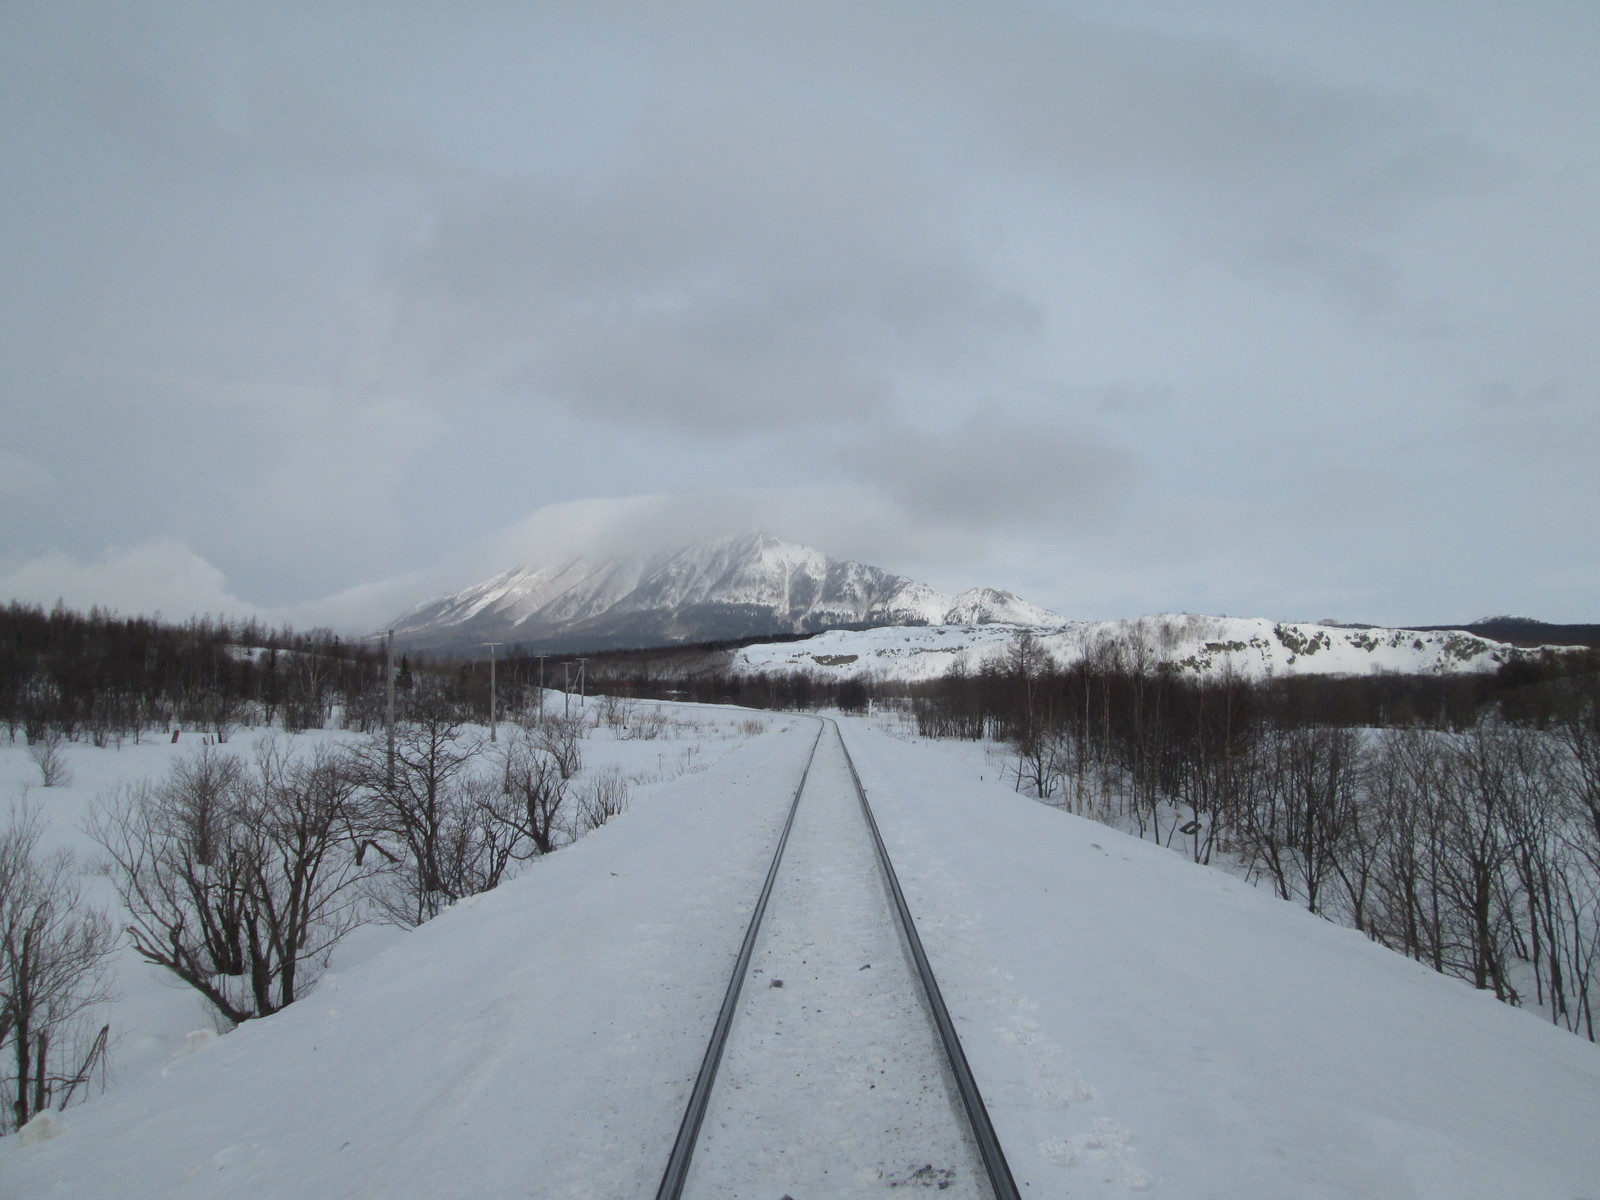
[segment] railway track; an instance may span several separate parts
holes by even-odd
[[[819,717],[818,735],[794,793],[657,1193],[657,1200],[712,1196],[795,1197],[874,1195],[891,1188],[926,1187],[961,1196],[1014,1200],[1019,1194],[923,948],[866,795],[836,723]]]

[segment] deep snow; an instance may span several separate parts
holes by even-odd
[[[952,747],[897,739],[857,721],[841,722],[1023,1194],[1082,1197],[1142,1192],[1177,1197],[1594,1197],[1600,1194],[1600,1049],[1212,869],[1013,794]],[[771,718],[772,732],[735,743],[705,769],[653,788],[602,830],[336,975],[282,1014],[249,1024],[63,1115],[61,1136],[33,1145],[0,1145],[0,1188],[13,1197],[649,1196],[653,1194],[814,724]]]

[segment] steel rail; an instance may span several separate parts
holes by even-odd
[[[820,725],[791,804],[761,892],[745,934],[733,972],[657,1194],[657,1200],[680,1200],[693,1154],[758,934],[800,802],[824,730]]]
[[[1020,1200],[1020,1196],[916,928],[858,772],[836,721],[819,717],[819,729],[797,787],[765,881],[747,930],[657,1194],[657,1200],[680,1200],[758,935],[799,805],[826,726],[832,725],[866,820],[904,944],[912,960],[928,1012],[936,1028],[957,1091],[996,1200]]]
[[[936,1027],[996,1200],[1020,1200],[1020,1192],[1015,1182],[919,936],[861,780],[837,723],[830,720],[847,764],[876,848],[879,862],[899,920],[901,932],[913,960],[928,1008]]]

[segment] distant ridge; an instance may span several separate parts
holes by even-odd
[[[1515,646],[1452,626],[1429,630],[1276,622],[1267,619],[1168,614],[1100,622],[1067,622],[1034,631],[1036,646],[1063,668],[1084,660],[1113,661],[1133,655],[1163,665],[1180,675],[1200,677],[1229,673],[1252,679],[1294,676],[1362,676],[1377,673],[1408,675],[1455,675],[1493,672],[1508,664],[1574,648],[1547,641],[1535,646]],[[939,678],[958,664],[971,673],[1004,660],[1016,631],[1002,627],[970,625],[922,629],[882,629],[830,632],[800,643],[743,646],[732,655],[735,672],[800,671],[831,678],[869,677],[908,682]]]
[[[953,597],[881,568],[834,558],[812,548],[786,543],[764,532],[754,531],[721,540],[636,556],[576,556],[558,562],[518,566],[474,586],[421,604],[392,622],[398,638],[406,644],[439,651],[463,651],[487,640],[550,653],[631,648],[853,628],[958,624],[1059,625],[1063,618],[999,589],[977,588]]]
[[[1557,624],[1523,616],[1496,616],[1478,619],[1470,624],[1449,626],[1422,626],[1410,627],[1425,632],[1462,630],[1490,640],[1520,647],[1555,646],[1582,646],[1600,649],[1600,624]]]

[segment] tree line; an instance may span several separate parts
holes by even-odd
[[[14,602],[0,610],[0,723],[13,743],[21,735],[31,744],[51,737],[105,744],[183,728],[205,732],[222,741],[238,726],[279,725],[290,731],[323,727],[338,716],[347,727],[368,731],[384,718],[385,652],[377,642],[345,639],[325,629],[306,632],[264,626],[260,622],[199,618],[175,624],[148,617],[122,617],[96,608],[84,615],[59,605],[50,611]],[[402,672],[402,687],[409,684],[414,668],[408,658]],[[430,662],[417,669],[439,670]]]

